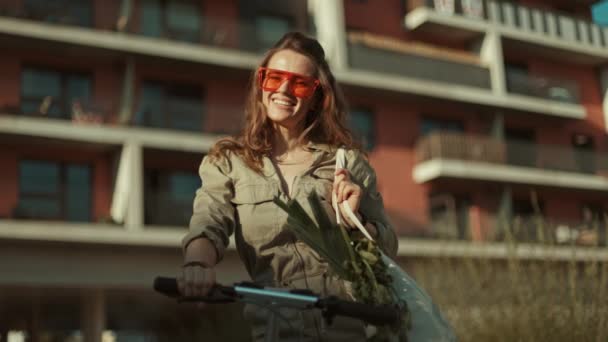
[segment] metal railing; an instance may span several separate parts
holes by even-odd
[[[608,156],[597,152],[573,148],[573,147],[537,144],[525,141],[511,140],[503,140],[486,136],[447,132],[435,132],[420,139],[417,144],[416,149],[417,162],[422,162],[434,159],[451,159],[473,161],[504,165],[517,166],[578,173],[608,175]]]
[[[144,221],[146,225],[168,226],[187,227],[192,214],[192,203],[194,199],[194,193],[196,189],[192,189],[192,196],[187,198],[177,198],[174,194],[164,191],[160,191],[152,189],[146,189],[144,199]]]
[[[244,122],[244,113],[243,108],[237,105],[227,105],[207,104],[203,103],[199,112],[200,117],[196,119],[192,117],[192,111],[181,113],[167,113],[163,114],[160,120],[152,120],[149,113],[147,113],[145,108],[140,108],[134,112],[129,124],[134,127],[145,127],[174,130],[178,131],[197,132],[220,135],[233,135],[239,133]],[[173,114],[174,118],[169,117]]]
[[[581,104],[580,88],[579,84],[575,81],[546,76],[533,75],[512,71],[507,66],[506,70],[507,90],[512,93],[568,103],[577,104]]]
[[[48,1],[46,2],[37,2],[38,6],[33,6],[26,3],[19,5],[19,2],[13,2],[13,4],[0,4],[0,16],[17,18],[50,23],[73,26],[89,27],[93,27],[94,23],[93,16],[93,1],[81,1],[77,2],[78,6],[73,6],[76,4],[58,1]]]
[[[98,101],[76,99],[66,104],[64,100],[54,98],[50,95],[38,100],[27,100],[28,104],[10,105],[0,106],[0,114],[17,115],[71,121],[75,124],[82,125],[96,125],[114,123],[116,116],[116,106],[112,104]]]
[[[522,214],[500,215],[496,213],[491,213],[481,221],[482,230],[487,231],[484,235],[484,240],[490,242],[529,243],[536,243],[548,245],[573,245],[594,247],[608,245],[608,238],[607,234],[608,226],[608,213],[604,213],[601,217],[594,217],[587,220],[566,220],[547,217],[541,214]],[[429,219],[430,230],[428,237],[443,240],[471,240],[471,223],[469,219],[464,220],[458,212],[452,208],[445,211],[440,215],[432,215]]]
[[[285,33],[298,30],[314,36],[315,28],[309,27],[308,13],[297,13],[297,20],[293,17],[286,21],[284,28],[276,27],[264,27],[255,24],[255,18],[207,16],[200,15],[196,17],[196,24],[190,29],[183,27],[172,27],[167,24],[165,9],[160,9],[163,18],[146,30],[142,24],[145,19],[143,12],[139,18],[139,24],[132,20],[135,12],[142,12],[142,8],[133,8],[125,13],[117,13],[114,23],[95,23],[92,14],[92,1],[88,12],[88,6],[82,6],[82,10],[73,10],[68,6],[42,6],[35,8],[17,4],[0,4],[0,17],[6,17],[17,18],[62,25],[86,27],[107,30],[113,30],[138,36],[201,45],[244,51],[257,54],[264,52]],[[306,23],[297,25],[293,22]]]
[[[415,0],[409,7],[411,9],[424,6],[433,9],[439,13],[447,15],[455,15],[469,18],[473,20],[482,20],[497,24],[502,26],[540,35],[556,38],[579,44],[597,48],[608,48],[608,28],[602,27],[589,20],[577,18],[565,13],[538,8],[534,8],[518,4],[510,1],[492,0]]]

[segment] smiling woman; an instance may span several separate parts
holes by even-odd
[[[297,200],[311,217],[313,209],[307,199],[312,192],[318,194],[328,217],[337,218],[331,203],[332,191],[339,202],[346,201],[386,253],[392,256],[396,253],[396,237],[385,215],[381,197],[377,190],[375,173],[353,139],[350,131],[346,128],[345,105],[342,94],[326,61],[323,49],[317,41],[299,33],[288,33],[267,52],[258,68],[253,71],[246,106],[246,124],[240,135],[220,140],[212,149],[199,168],[202,185],[196,195],[189,233],[183,240],[185,263],[177,282],[183,295],[190,296],[204,296],[215,282],[214,266],[223,258],[230,236],[234,233],[239,255],[253,281],[265,286],[307,289],[324,296],[333,295],[349,300],[353,298],[349,285],[338,277],[316,251],[295,236],[288,223],[287,216],[272,199]],[[338,318],[327,328],[319,312],[281,311],[281,324],[277,327],[281,341],[365,341],[363,322],[348,318]],[[248,305],[245,309],[245,316],[251,323],[254,342],[265,339],[267,321],[274,314],[265,309]],[[347,164],[345,169],[335,170],[337,148],[345,148]]]

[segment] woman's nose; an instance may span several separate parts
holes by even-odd
[[[277,90],[277,92],[292,94],[291,93],[290,79],[284,79]]]

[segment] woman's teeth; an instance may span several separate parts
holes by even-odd
[[[276,100],[273,100],[274,103],[285,106],[290,106],[294,105],[290,102],[281,100],[274,99]]]

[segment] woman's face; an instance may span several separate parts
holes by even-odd
[[[314,95],[306,98],[295,96],[292,83],[298,81],[292,78],[284,80],[278,89],[272,91],[262,90],[262,102],[265,107],[268,118],[276,124],[289,129],[304,128],[298,126],[303,122],[313,103]],[[292,50],[280,50],[271,57],[266,67],[270,69],[285,71],[314,78],[316,70],[314,65],[309,58]]]

